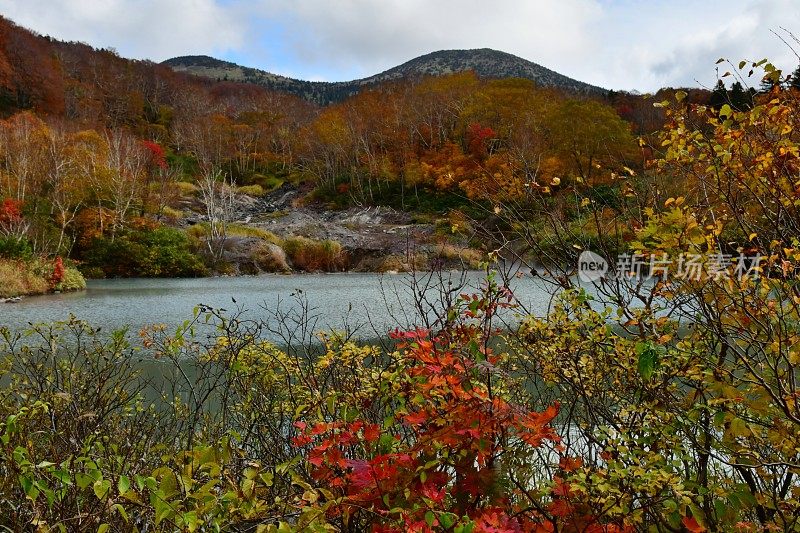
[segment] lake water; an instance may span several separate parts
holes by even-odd
[[[372,322],[373,326],[365,329],[365,336],[414,322],[409,275],[390,275],[343,273],[336,274],[278,275],[182,279],[137,279],[91,280],[83,292],[30,297],[13,304],[0,304],[0,325],[15,329],[26,327],[30,323],[49,322],[68,319],[71,314],[107,331],[128,325],[133,333],[146,325],[165,324],[171,329],[192,318],[193,308],[199,304],[232,310],[241,306],[251,318],[266,318],[277,309],[297,311],[301,305],[294,297],[300,292],[307,301],[317,329],[341,328],[345,322],[351,325]],[[545,314],[551,299],[543,281],[529,275],[514,280],[511,287],[520,301],[534,314]],[[472,288],[479,287],[485,276],[481,271],[467,274],[468,283]],[[453,272],[453,283],[461,276]]]

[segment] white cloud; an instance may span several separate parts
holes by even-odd
[[[234,6],[223,6],[212,0],[0,0],[0,13],[21,25],[62,40],[82,41],[98,47],[114,47],[122,56],[160,60],[183,54],[221,53],[227,50],[240,48],[244,45],[248,21]]]
[[[697,85],[713,86],[716,80],[715,65],[717,58],[724,57],[735,63],[742,59],[757,60],[768,57],[780,67],[791,70],[797,66],[798,58],[772,31],[785,35],[781,28],[800,20],[800,3],[794,0],[714,1],[698,6],[656,7],[652,4],[636,9],[637,22],[620,39],[606,38],[609,45],[599,54],[603,67],[587,74],[601,85],[612,87],[655,89],[662,86]],[[607,27],[611,32],[615,22],[611,19]],[[610,18],[615,13],[606,13]]]
[[[592,21],[601,11],[595,0],[525,1],[503,0],[466,0],[444,1],[418,0],[342,0],[335,2],[312,0],[297,2],[290,0],[263,0],[257,9],[265,18],[282,20],[295,29],[292,46],[301,62],[318,67],[334,66],[354,75],[369,75],[396,65],[419,55],[441,49],[489,47],[520,55],[530,60],[559,68],[566,74],[580,65],[587,49],[591,47]]]
[[[769,31],[793,24],[789,29],[800,32],[800,0],[651,0],[336,0],[105,0],[0,0],[0,13],[25,26],[59,38],[86,41],[96,46],[114,46],[122,55],[160,60],[176,55],[197,54],[225,55],[254,66],[298,77],[337,80],[371,75],[422,54],[441,49],[489,47],[513,53],[575,78],[609,88],[652,90],[665,85],[714,85],[714,63],[718,57],[757,59],[768,56],[781,67],[793,70],[798,61],[790,49]]]

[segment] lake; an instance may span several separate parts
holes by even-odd
[[[71,314],[107,331],[128,325],[133,333],[146,325],[165,324],[172,329],[191,317],[195,306],[203,304],[232,311],[239,306],[252,318],[267,318],[279,307],[285,311],[297,311],[302,305],[294,297],[299,294],[306,299],[317,329],[341,328],[343,324],[365,324],[371,321],[373,326],[365,329],[365,336],[413,323],[411,276],[402,274],[384,275],[369,273],[338,273],[330,274],[275,275],[180,279],[133,279],[89,280],[87,291],[31,297],[14,304],[0,304],[0,325],[15,329],[26,327],[30,323],[50,322],[67,319]],[[534,314],[546,314],[551,295],[540,278],[528,275],[514,280],[511,286],[520,301]],[[481,272],[466,273],[469,286],[473,289],[480,286],[485,274]],[[457,283],[460,273],[451,273],[453,283]]]

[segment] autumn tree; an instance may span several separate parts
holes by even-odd
[[[198,182],[202,196],[202,200],[205,210],[205,216],[209,225],[209,230],[206,239],[206,244],[209,254],[214,261],[221,261],[226,241],[229,224],[234,221],[236,213],[235,190],[235,182],[229,180],[222,170],[212,166],[204,169],[201,177]]]
[[[2,163],[3,194],[24,202],[29,199],[35,204],[35,197],[41,195],[45,180],[45,157],[47,141],[50,133],[49,128],[39,119],[30,113],[20,113],[3,122],[1,128],[3,156]]]
[[[613,110],[606,105],[593,101],[566,100],[553,109],[549,117],[548,128],[548,139],[555,152],[565,158],[569,165],[568,172],[573,176],[580,178],[582,182],[590,184],[601,176],[602,170],[627,161],[636,156],[637,149],[629,125],[619,118]]]
[[[72,224],[77,214],[90,198],[90,191],[87,185],[89,181],[82,171],[85,159],[92,156],[82,150],[86,147],[80,143],[75,143],[75,136],[66,134],[58,130],[54,130],[51,134],[47,146],[47,169],[48,199],[54,212],[54,222],[59,226],[59,237],[55,248],[56,252],[61,252],[64,245],[68,227]]]
[[[105,154],[105,161],[101,161],[108,176],[108,199],[115,214],[115,218],[112,229],[112,234],[122,226],[130,213],[143,199],[149,154],[137,139],[123,130],[112,130],[106,134],[105,139],[107,150]]]

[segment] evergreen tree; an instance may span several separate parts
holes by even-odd
[[[752,107],[752,97],[749,92],[747,92],[739,81],[736,81],[731,87],[729,94],[730,104],[735,110],[743,111]]]
[[[722,80],[718,80],[716,85],[711,94],[709,101],[709,106],[715,109],[719,109],[725,104],[729,102],[728,92]]]
[[[774,81],[769,77],[764,77],[761,82],[759,93],[768,93],[772,91],[775,86],[779,86],[781,84]]]
[[[790,87],[797,90],[800,90],[800,66],[799,65],[795,71],[792,74],[789,81]]]

